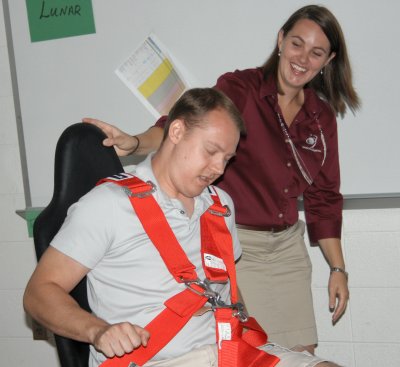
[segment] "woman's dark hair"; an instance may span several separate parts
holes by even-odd
[[[346,45],[342,29],[334,15],[326,7],[315,5],[309,5],[301,8],[291,15],[281,29],[284,38],[298,21],[304,19],[308,19],[319,25],[330,42],[330,53],[335,52],[335,57],[324,67],[323,74],[319,74],[312,79],[306,86],[315,90],[318,95],[329,103],[335,112],[343,117],[346,112],[346,106],[354,113],[360,106],[360,101],[358,96],[352,85],[352,73]],[[278,51],[278,44],[262,67],[265,79],[271,74],[276,76],[278,71],[279,58]]]
[[[186,91],[177,101],[171,109],[168,116],[164,130],[164,141],[168,133],[169,127],[172,121],[179,119],[183,120],[188,131],[197,126],[199,126],[204,123],[203,117],[208,113],[215,110],[219,110],[226,111],[241,134],[245,134],[245,129],[243,120],[239,112],[233,103],[224,93],[212,88],[194,88]]]

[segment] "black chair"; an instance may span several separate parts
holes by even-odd
[[[36,254],[38,261],[61,226],[66,216],[68,207],[93,188],[99,179],[122,172],[123,168],[113,148],[104,147],[101,142],[105,137],[102,131],[95,126],[83,123],[78,123],[68,127],[62,134],[57,144],[55,156],[54,187],[53,196],[49,204],[40,214],[34,222],[33,235]],[[55,336],[57,350],[60,361],[62,367],[88,367],[89,345],[56,335]],[[78,303],[86,310],[90,311],[87,298],[85,278],[75,287],[71,294]]]

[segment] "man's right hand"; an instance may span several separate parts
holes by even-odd
[[[103,353],[106,357],[111,358],[115,356],[121,357],[125,354],[130,352],[142,345],[146,347],[149,337],[150,339],[150,333],[145,329],[127,322],[124,322],[102,327],[96,334],[92,343],[97,350]]]
[[[96,126],[102,130],[106,134],[107,138],[102,142],[106,146],[113,146],[118,156],[126,156],[130,154],[137,148],[138,140],[118,128],[117,127],[97,119],[91,118],[83,118],[82,120],[83,122],[92,124]]]

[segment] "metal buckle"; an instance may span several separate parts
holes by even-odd
[[[241,303],[239,302],[237,303],[229,306],[236,311],[233,315],[238,318],[241,322],[246,322],[248,321],[248,317],[246,313],[244,311],[244,305]]]
[[[208,302],[213,306],[215,305],[224,304],[221,299],[221,295],[217,292],[211,289],[211,284],[212,284],[208,279],[204,279],[203,281],[198,278],[197,279],[184,281],[184,282],[188,289],[197,294],[201,296],[204,296],[208,298]],[[203,289],[204,293],[192,287],[192,285],[196,285]]]
[[[216,309],[221,308],[228,308],[234,310],[233,316],[238,318],[242,322],[246,322],[248,319],[248,317],[244,311],[244,305],[240,302],[233,304],[227,304],[221,299],[221,295],[217,292],[211,289],[211,284],[219,282],[212,282],[206,278],[203,281],[198,278],[194,280],[183,280],[188,289],[199,295],[208,297],[208,301],[211,305],[211,309],[215,312]],[[193,283],[204,290],[204,293],[192,287]],[[220,283],[226,283],[225,281]]]
[[[131,191],[128,187],[124,186],[122,187],[124,191],[127,195],[132,197],[143,198],[148,196],[152,194],[156,191],[156,187],[154,183],[152,181],[148,180],[147,182],[146,180],[146,184],[150,186],[150,188],[148,190],[140,192],[135,193]]]
[[[208,209],[208,212],[214,215],[226,217],[229,217],[231,215],[231,211],[228,205],[225,205],[222,207],[226,209],[225,212],[223,212],[211,209]]]
[[[222,300],[219,305],[212,305],[212,310],[215,311],[215,309],[220,308],[228,308],[233,310],[234,311],[233,316],[238,318],[241,322],[245,322],[248,321],[248,317],[244,310],[244,306],[242,303],[238,302],[234,304],[225,304]]]

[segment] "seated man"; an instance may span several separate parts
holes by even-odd
[[[54,333],[91,344],[90,367],[96,366],[129,357],[129,361],[123,366],[216,366],[227,343],[241,335],[238,328],[231,328],[235,320],[247,321],[240,305],[224,307],[237,299],[234,264],[241,254],[236,232],[232,200],[226,193],[210,184],[224,173],[225,165],[234,156],[240,135],[244,130],[242,119],[231,101],[217,90],[207,88],[189,90],[179,99],[170,112],[162,144],[156,153],[150,155],[130,173],[111,178],[91,191],[71,207],[64,224],[41,259],[28,284],[24,296],[24,308],[37,320]],[[268,343],[257,349],[249,346],[247,350],[269,356],[264,366],[336,366],[306,353],[296,352]],[[88,313],[79,307],[68,292],[87,274],[89,303],[93,313]],[[214,316],[226,311],[231,316],[217,327]],[[177,321],[188,317],[167,340],[161,340],[176,327]],[[230,245],[223,248],[211,238],[216,235]],[[175,263],[191,264],[185,271]],[[142,200],[146,200],[146,205],[141,206]],[[162,322],[156,320],[161,315]]]

